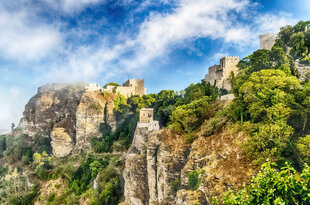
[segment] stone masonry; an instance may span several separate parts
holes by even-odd
[[[272,48],[274,44],[276,39],[277,39],[277,34],[271,33],[265,33],[267,34],[263,34],[259,36],[260,40],[260,49],[264,49],[271,50],[271,48]]]
[[[123,95],[127,98],[133,96],[133,95],[137,95],[141,96],[146,94],[146,89],[144,86],[144,79],[129,79],[121,86],[116,86],[108,85],[104,86],[103,91],[114,91]]]
[[[238,70],[237,65],[239,61],[239,57],[237,56],[227,56],[220,59],[220,65],[216,65],[209,67],[209,71],[207,75],[205,77],[205,81],[211,84],[211,85],[215,85],[219,88],[222,89],[231,90],[231,86],[228,80],[229,77],[232,71],[236,75]]]
[[[154,114],[154,109],[152,108],[143,108],[140,110],[139,117],[139,121],[137,125],[137,127],[141,128],[144,127],[148,128],[148,131],[157,130],[159,130],[159,122],[153,120]]]

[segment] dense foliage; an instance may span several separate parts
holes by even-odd
[[[247,186],[243,189],[237,192],[229,192],[225,198],[223,204],[240,204],[244,205],[259,204],[310,204],[310,170],[308,165],[306,165],[300,174],[292,167],[287,163],[280,171],[272,166],[276,166],[276,164],[268,162],[262,165],[262,170],[252,179],[251,184]]]
[[[271,50],[259,49],[240,61],[238,65],[239,71],[237,75],[231,75],[230,80],[235,99],[224,108],[224,103],[216,99],[225,92],[203,81],[190,85],[181,92],[176,92],[172,90],[163,90],[158,93],[140,96],[132,96],[127,99],[122,95],[118,94],[114,101],[114,110],[118,124],[115,131],[106,123],[102,123],[100,127],[101,137],[91,139],[92,151],[71,159],[61,159],[51,156],[52,152],[50,138],[36,134],[32,139],[27,136],[16,138],[8,136],[0,136],[0,203],[8,202],[12,204],[32,204],[35,199],[48,204],[77,204],[80,200],[87,199],[90,204],[116,204],[120,202],[123,195],[121,177],[124,161],[119,158],[128,149],[131,144],[141,108],[154,108],[155,120],[159,120],[161,127],[167,127],[183,137],[188,145],[199,135],[207,137],[217,132],[227,124],[246,135],[239,144],[256,165],[262,165],[262,169],[245,188],[239,191],[230,191],[224,199],[219,200],[225,204],[310,204],[310,170],[308,166],[310,162],[310,72],[306,75],[304,81],[299,80],[299,74],[293,61],[298,59],[303,63],[310,62],[310,30],[305,28],[310,22],[300,22],[293,26],[286,26],[281,29],[279,36]],[[182,184],[179,178],[171,179],[170,186],[172,191],[175,195],[180,189],[185,188],[195,191],[199,188],[203,170],[199,171],[193,170],[187,174],[187,184]],[[56,179],[63,180],[61,193],[51,193],[47,199],[39,194],[37,185]],[[32,188],[28,187],[29,183],[23,173],[26,173],[34,177]],[[112,82],[106,85],[120,86]],[[9,181],[4,176],[9,176]]]

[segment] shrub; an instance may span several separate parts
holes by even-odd
[[[223,204],[227,204],[231,205],[236,204],[300,204],[310,204],[310,170],[308,165],[305,166],[301,174],[300,174],[293,168],[287,163],[285,167],[281,168],[281,171],[271,167],[277,164],[268,162],[263,164],[260,172],[252,179],[251,184],[247,185],[244,189],[236,192],[229,191],[224,200]]]
[[[170,127],[172,127],[176,132],[181,133],[189,133],[197,130],[204,121],[205,120],[210,117],[211,114],[213,110],[213,106],[209,103],[213,100],[212,99],[211,97],[204,97],[202,98],[194,101],[189,104],[180,106],[175,109],[172,113],[171,117],[171,123]]]
[[[283,122],[278,122],[273,124],[263,124],[259,127],[257,131],[256,131],[250,135],[248,141],[244,143],[246,153],[253,158],[256,163],[261,163],[265,162],[267,158],[271,158],[274,160],[281,156],[284,151],[288,151],[287,149],[290,142],[290,138],[294,131],[292,127]]]
[[[299,153],[303,161],[307,162],[308,163],[309,163],[310,151],[310,135],[305,136],[307,137],[302,137],[298,139],[296,146]]]
[[[196,189],[198,188],[200,183],[199,174],[196,170],[194,170],[188,173],[188,184],[190,188],[190,189],[194,190],[198,190]]]
[[[181,183],[180,179],[176,179],[172,181],[171,181],[170,185],[171,189],[174,193],[177,193],[181,188]]]

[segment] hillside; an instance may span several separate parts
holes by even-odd
[[[115,92],[103,90],[87,90],[87,84],[50,84],[39,88],[37,94],[29,100],[18,127],[8,134],[0,136],[0,204],[127,204],[131,205],[160,204],[310,204],[310,170],[308,165],[310,158],[310,76],[309,72],[310,30],[305,30],[305,26],[310,22],[301,22],[296,25],[282,28],[271,50],[259,49],[238,62],[238,74],[231,73],[229,80],[232,90],[224,90],[204,81],[190,85],[180,93],[170,90],[164,90],[156,94],[125,96]],[[141,108],[154,108],[154,119],[159,121],[161,130],[154,130],[137,125]],[[234,95],[234,100],[220,100],[222,95],[227,92]],[[110,86],[119,86],[111,81]]]

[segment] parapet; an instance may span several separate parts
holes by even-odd
[[[222,59],[233,60],[238,60],[239,62],[239,56],[226,56],[222,58],[221,57],[221,61]]]

